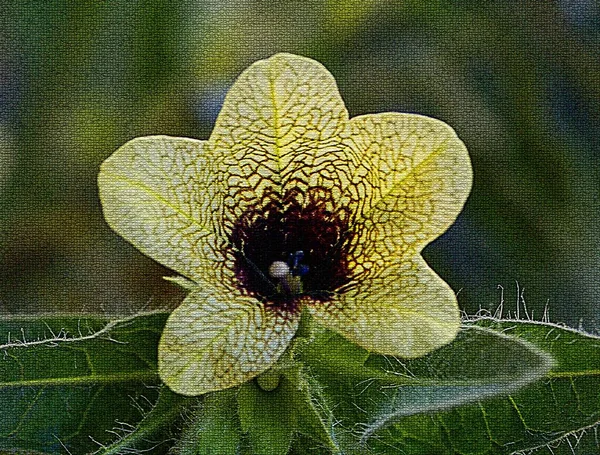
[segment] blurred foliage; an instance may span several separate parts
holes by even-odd
[[[527,307],[540,317],[547,302],[552,320],[600,328],[600,110],[600,6],[593,0],[475,2],[471,1],[267,1],[66,1],[37,2],[8,0],[0,8],[0,311],[12,312],[49,310],[128,312],[142,307],[175,305],[183,294],[159,277],[171,273],[137,252],[104,224],[95,181],[99,164],[121,144],[136,136],[161,133],[207,139],[225,91],[240,71],[254,61],[283,50],[320,60],[336,78],[351,115],[387,111],[414,112],[437,117],[452,125],[470,149],[475,171],[475,187],[463,214],[448,233],[425,250],[426,259],[458,291],[460,304],[470,313],[500,304],[499,284],[512,293],[516,280],[526,291]]]

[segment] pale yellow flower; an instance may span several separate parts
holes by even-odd
[[[128,142],[103,163],[99,177],[100,194],[106,219],[112,228],[146,254],[196,283],[184,302],[169,316],[159,346],[159,375],[170,388],[182,394],[194,395],[238,385],[266,371],[282,355],[297,329],[302,308],[310,312],[314,321],[337,332],[370,351],[404,357],[419,357],[454,339],[459,326],[459,313],[454,291],[429,268],[420,253],[423,247],[445,231],[461,210],[471,188],[472,172],[466,148],[449,126],[437,120],[414,114],[387,113],[349,117],[332,76],[321,64],[309,59],[284,53],[253,64],[241,74],[230,90],[208,141],[160,136],[142,137]]]

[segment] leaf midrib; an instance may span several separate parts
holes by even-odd
[[[7,389],[21,387],[43,387],[54,386],[89,385],[98,384],[117,383],[137,381],[150,381],[158,379],[158,375],[156,371],[152,370],[129,373],[122,373],[95,375],[75,376],[71,377],[49,378],[22,380],[7,382],[0,382],[0,391]]]

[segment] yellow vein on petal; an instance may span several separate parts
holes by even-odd
[[[348,232],[352,232],[360,223],[366,219],[369,219],[368,215],[370,215],[373,211],[377,209],[377,205],[391,195],[393,191],[403,184],[406,179],[416,170],[422,167],[430,162],[440,154],[449,140],[445,140],[428,156],[417,164],[402,174],[395,181],[394,185],[388,189],[388,191],[370,205],[370,209],[361,213],[357,213],[358,217],[348,226]],[[333,247],[336,248],[340,244],[341,240]]]
[[[431,322],[436,325],[441,326],[454,326],[454,323],[449,322],[442,318],[433,316],[425,311],[413,309],[411,309],[404,307],[396,307],[395,310],[400,315],[410,315],[410,317],[414,317],[422,319],[426,318],[428,322]],[[339,310],[343,311],[347,310],[347,308],[340,308]],[[333,306],[332,309],[337,310]]]
[[[190,216],[190,215],[171,203],[168,199],[164,198],[161,194],[136,180],[117,174],[106,171],[102,173],[107,177],[125,182],[132,186],[137,188],[148,194],[158,201],[171,209],[197,226],[208,235],[214,234],[214,231],[204,226],[201,222]]]
[[[359,149],[358,154],[352,147],[348,147],[348,153],[351,153],[358,161],[365,160],[364,154],[370,165],[374,154],[373,152],[369,152],[371,145],[366,150],[367,153],[362,153]],[[352,183],[360,170],[360,166],[356,166],[354,170],[348,177],[348,181],[349,183],[344,189],[341,196],[345,196],[349,194],[354,185]],[[411,137],[417,133],[413,130],[400,144],[397,149],[402,149],[404,145],[409,142],[410,137]],[[351,122],[360,119],[366,116],[353,117],[355,118],[350,119]],[[379,177],[379,170],[371,168],[367,170],[371,172],[376,171]],[[352,137],[352,140],[356,148],[356,143]],[[353,137],[362,136],[362,134],[358,134]],[[368,182],[372,185],[372,182]]]
[[[233,327],[237,325],[239,321],[243,320],[248,314],[244,311],[238,311],[238,317],[231,317],[231,322],[222,328],[222,330],[204,344],[205,349],[202,350],[205,352],[211,347],[216,344],[219,340],[225,337],[224,333]],[[180,374],[183,369],[187,368],[191,364],[197,361],[195,358],[188,357],[188,361],[178,369],[176,375]],[[222,313],[226,313],[228,310],[223,310],[218,312],[214,314]],[[206,356],[206,355],[199,357],[203,360]]]
[[[283,201],[284,197],[281,154],[280,151],[281,147],[280,138],[280,126],[279,109],[276,102],[275,83],[272,66],[269,66],[269,85],[273,108],[273,125],[275,136],[275,145],[274,143],[278,173],[278,178],[279,194],[281,202]]]
[[[397,176],[399,177],[394,179],[394,184],[379,198],[371,204],[371,207],[366,211],[360,214],[360,218],[354,221],[354,225],[361,220],[368,219],[370,214],[377,209],[377,207],[381,201],[385,200],[404,183],[406,179],[412,175],[417,170],[427,165],[441,154],[449,140],[446,140],[439,145],[434,151],[414,166]]]

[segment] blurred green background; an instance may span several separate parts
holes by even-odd
[[[501,285],[505,290],[505,309],[515,310],[518,283],[533,318],[540,318],[547,304],[551,320],[598,329],[600,325],[600,9],[596,0],[528,1],[215,1],[5,1],[0,5],[0,312],[49,311],[131,312],[143,308],[177,304],[184,294],[160,277],[171,273],[137,251],[109,229],[103,220],[95,183],[99,164],[124,142],[140,135],[165,134],[207,139],[224,95],[236,76],[253,61],[283,50],[319,60],[334,74],[351,115],[387,111],[414,112],[440,118],[453,126],[470,150],[476,176],[473,192],[457,223],[442,237],[425,249],[426,260],[458,291],[460,305],[471,314],[481,308],[493,309],[501,302]]]

